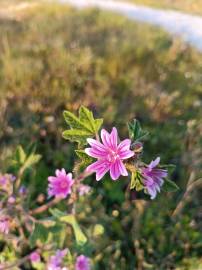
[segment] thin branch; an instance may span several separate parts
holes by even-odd
[[[190,199],[190,194],[193,190],[202,186],[202,178],[201,178],[197,180],[193,182],[194,181],[189,181],[192,183],[188,185],[187,189],[182,198],[175,209],[172,215],[172,218],[174,218],[179,214],[180,214],[182,210],[186,204]]]
[[[39,207],[35,209],[29,211],[30,216],[31,215],[38,214],[42,213],[46,211],[51,207],[56,204],[61,200],[61,198],[57,198],[55,197],[54,199]]]

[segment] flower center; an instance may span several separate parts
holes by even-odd
[[[117,152],[111,150],[109,154],[108,155],[108,161],[112,163],[113,163],[118,159],[120,158]]]
[[[68,184],[66,180],[65,179],[61,181],[60,186],[62,189],[67,188]]]

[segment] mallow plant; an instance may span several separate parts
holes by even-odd
[[[0,176],[0,241],[1,245],[0,264],[0,269],[23,269],[72,270],[88,270],[94,268],[93,259],[87,251],[89,240],[86,234],[77,221],[77,204],[80,196],[88,196],[93,188],[83,183],[84,179],[90,177],[101,184],[107,173],[114,182],[114,189],[116,189],[116,181],[125,181],[133,194],[142,193],[146,199],[153,200],[164,191],[175,191],[179,188],[173,181],[169,180],[169,170],[171,166],[161,164],[160,157],[154,157],[148,165],[142,160],[144,147],[143,142],[149,134],[141,128],[140,123],[135,119],[128,124],[128,134],[125,139],[119,137],[118,127],[113,127],[109,130],[104,129],[103,119],[95,119],[92,112],[82,105],[77,116],[68,111],[64,111],[64,118],[68,126],[62,135],[64,139],[75,142],[78,147],[75,151],[79,161],[74,168],[52,168],[53,173],[47,178],[47,193],[45,198],[39,196],[40,205],[38,207],[32,200],[32,185],[24,181],[31,173],[33,178],[34,168],[42,157],[35,153],[35,147],[25,150],[19,145],[13,158],[8,172],[2,172]]]

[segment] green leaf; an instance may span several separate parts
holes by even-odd
[[[147,137],[149,133],[146,131],[142,130],[141,126],[138,120],[134,119],[133,122],[128,123],[128,125],[129,135],[132,141],[139,141],[143,140]]]
[[[21,145],[19,145],[16,150],[16,152],[15,157],[17,162],[22,165],[23,164],[24,164],[26,158],[26,154],[24,150]]]
[[[81,230],[78,223],[77,224],[76,218],[72,215],[68,215],[61,217],[60,220],[61,221],[66,223],[72,226],[75,236],[77,244],[81,246],[83,246],[87,241],[87,239],[83,232]]]
[[[93,113],[85,107],[83,106],[81,106],[79,110],[79,117],[81,121],[87,125],[89,130],[93,133],[96,134],[99,130],[103,122],[103,119],[97,119],[95,120],[93,116]]]
[[[92,134],[90,132],[83,130],[69,129],[71,130],[67,130],[62,133],[63,138],[64,138],[71,141],[76,142],[80,145],[78,146],[82,146],[87,144],[87,138],[92,137]]]
[[[32,153],[33,154],[30,154],[26,160],[23,166],[25,170],[26,169],[28,168],[31,167],[37,163],[38,163],[41,158],[41,155]]]
[[[179,190],[179,188],[177,184],[171,180],[167,179],[166,178],[163,186],[163,188],[162,186],[163,191],[168,192],[175,192]]]
[[[59,209],[56,208],[52,209],[53,208],[49,209],[49,211],[53,216],[54,217],[58,219],[66,215],[66,213],[59,210]]]
[[[84,150],[75,150],[76,153],[78,157],[82,160],[81,165],[87,166],[88,165],[92,163],[93,162],[93,158],[92,158],[86,154]]]
[[[172,174],[176,167],[176,165],[172,164],[160,164],[159,167],[160,168],[168,170],[169,174]]]
[[[35,227],[32,233],[29,238],[29,242],[32,248],[38,243],[36,242],[42,243],[40,244],[44,244],[48,238],[49,229],[48,231],[47,228],[41,224],[35,224]]]
[[[63,137],[68,140],[76,142],[80,145],[78,146],[83,146],[87,144],[87,138],[91,137],[95,137],[99,130],[104,120],[100,119],[94,119],[93,113],[85,107],[81,106],[79,110],[79,117],[75,116],[74,114],[68,111],[64,111],[63,115],[64,115],[65,120],[68,125],[70,129],[63,132]]]
[[[132,172],[131,178],[130,189],[133,190],[131,189],[136,189],[137,191],[141,191],[144,187],[141,181],[141,175],[139,171],[134,171],[136,172]]]
[[[12,161],[11,161],[12,163],[18,170],[21,169],[21,174],[23,174],[25,170],[31,167],[37,163],[38,163],[41,158],[41,155],[35,154],[35,149],[32,150],[32,152],[30,152],[30,149],[29,149],[25,151],[22,147],[23,146],[18,146],[16,152],[16,153]]]
[[[84,130],[91,133],[91,129],[86,126],[84,122],[77,117],[72,113],[68,111],[64,111],[63,116],[64,114],[64,118],[67,124],[73,129],[80,130]]]

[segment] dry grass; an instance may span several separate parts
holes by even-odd
[[[134,3],[139,4],[145,5],[157,8],[169,9],[173,9],[185,12],[190,13],[201,15],[202,15],[202,0],[158,0],[126,0],[124,1],[129,1]]]

